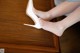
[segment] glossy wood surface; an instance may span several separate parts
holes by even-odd
[[[30,27],[22,25],[25,23],[32,24],[34,24],[32,20],[31,21],[30,17],[27,16],[25,12],[27,5],[28,0],[0,0],[0,48],[4,48],[6,52],[7,53],[23,53],[21,52],[26,53],[26,52],[29,53],[42,53],[55,52],[59,52],[59,48],[58,37],[57,37],[51,33],[41,29],[40,30]],[[51,0],[34,0],[34,4],[35,8],[41,10],[46,11],[52,8],[51,5]]]

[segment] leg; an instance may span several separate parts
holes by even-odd
[[[46,10],[46,12],[38,10],[34,8],[34,11],[36,15],[40,18],[45,19],[43,20],[49,21],[50,20],[50,16],[48,12]]]
[[[80,21],[80,8],[79,6],[76,10],[69,14],[66,18],[61,21],[53,23],[51,22],[45,21],[41,19],[40,20],[41,24],[43,29],[53,33],[57,35],[57,36],[61,36],[66,29],[76,23]]]
[[[34,8],[34,11],[36,15],[45,20],[50,20],[57,17],[64,15],[73,11],[80,5],[80,2],[72,2],[64,1],[64,2],[57,6],[46,12],[41,11],[37,10]],[[66,6],[66,4],[67,4],[67,5]]]

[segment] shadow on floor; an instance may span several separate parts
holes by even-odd
[[[80,22],[76,24],[67,29],[64,33],[62,37],[60,37],[60,44],[62,53],[80,53]]]

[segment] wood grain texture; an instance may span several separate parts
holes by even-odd
[[[41,29],[42,30],[40,30],[30,27],[22,25],[25,23],[30,24],[34,24],[32,20],[27,16],[25,11],[26,9],[28,0],[0,0],[0,48],[2,48],[6,49],[6,53],[22,53],[20,52],[27,53],[25,52],[30,53],[40,53],[55,52],[59,52],[59,50],[58,37],[57,37],[51,33]],[[51,0],[34,0],[34,4],[35,8],[40,10],[47,11],[47,10],[51,9]],[[42,52],[43,51],[45,52]]]

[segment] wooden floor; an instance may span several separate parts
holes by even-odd
[[[30,27],[22,25],[25,23],[30,24],[34,24],[32,20],[31,21],[30,17],[27,16],[25,11],[26,11],[27,4],[28,0],[7,0],[3,1],[5,0],[0,0],[0,48],[4,48],[6,53],[50,53],[59,52],[59,48],[58,37],[57,37],[51,33],[41,29],[42,30],[40,30]],[[34,3],[35,8],[41,10],[46,11],[52,8],[51,5],[51,1],[49,0],[34,0],[35,5]],[[34,51],[36,52],[33,52]]]

